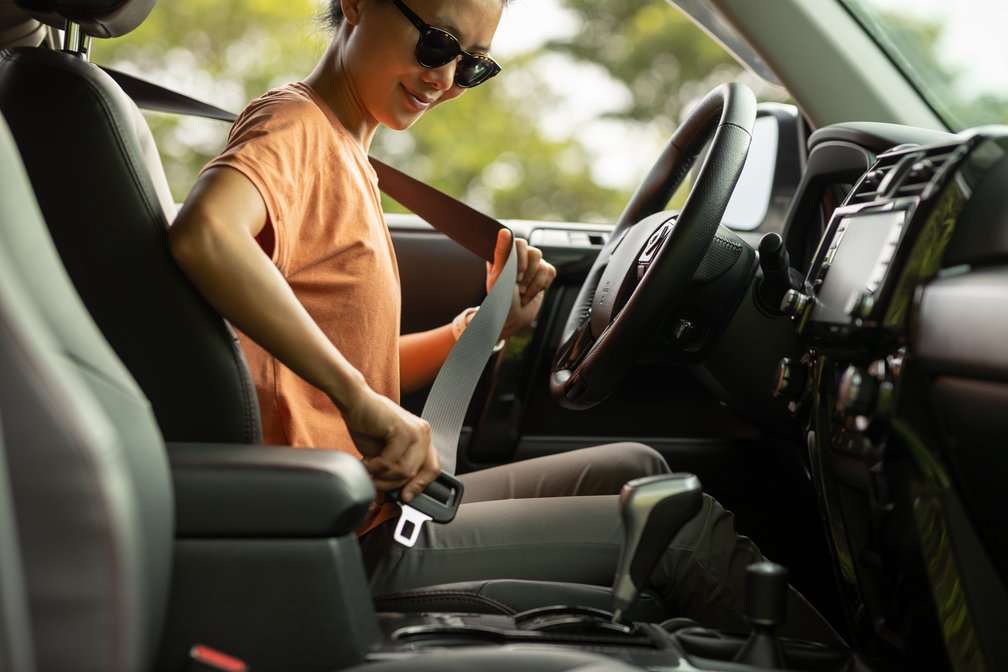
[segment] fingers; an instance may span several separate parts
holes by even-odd
[[[363,455],[362,462],[378,490],[387,491],[406,486],[408,490],[403,493],[404,500],[409,501],[440,474],[440,465],[432,441],[430,425],[424,420],[410,413],[388,399],[369,391],[344,417],[355,443]]]
[[[431,443],[431,431],[428,423],[414,416],[402,420],[400,426],[392,428],[379,454],[362,460],[372,477],[384,481],[397,483],[397,488],[417,474],[427,455],[427,450]]]
[[[541,253],[535,248],[530,247],[525,239],[520,238],[516,238],[515,243],[517,266],[516,282],[520,284],[529,268],[529,253],[532,249],[539,253],[539,257],[541,260]]]
[[[404,502],[411,501],[430,485],[441,473],[440,461],[435,447],[431,444],[428,454],[416,476],[415,476],[402,488],[401,496]]]
[[[529,248],[528,253],[529,266],[519,284],[522,306],[528,305],[533,299],[548,289],[557,275],[555,267],[542,259],[542,252],[536,248]]]

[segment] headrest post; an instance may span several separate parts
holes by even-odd
[[[85,61],[89,60],[89,53],[91,41],[91,36],[81,31],[80,24],[68,20],[65,25],[63,51],[78,55]]]

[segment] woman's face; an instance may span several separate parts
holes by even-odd
[[[415,58],[415,48],[420,35],[418,29],[391,0],[352,0],[344,3],[346,18],[353,26],[344,51],[344,66],[358,101],[364,112],[377,122],[397,130],[408,128],[426,111],[445,101],[459,96],[464,90],[453,83],[457,59],[439,68],[425,68]],[[468,52],[487,53],[503,11],[503,0],[404,0],[405,4],[427,24],[451,33]]]

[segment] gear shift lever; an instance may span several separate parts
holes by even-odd
[[[767,561],[750,564],[747,568],[746,598],[746,615],[752,626],[752,634],[733,660],[769,669],[784,669],[784,660],[780,640],[775,630],[785,621],[788,592],[787,571],[783,566]]]
[[[691,474],[679,473],[633,479],[624,485],[619,500],[625,535],[613,588],[613,622],[619,622],[623,614],[634,602],[672,538],[686,522],[699,512],[702,502],[702,489],[698,478]]]

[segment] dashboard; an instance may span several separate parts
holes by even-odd
[[[788,292],[780,308],[794,320],[801,343],[799,354],[779,361],[775,390],[806,429],[809,463],[835,560],[835,570],[851,632],[864,644],[882,642],[895,651],[950,657],[953,668],[968,667],[979,646],[1002,649],[989,659],[1005,660],[1004,644],[989,613],[1006,613],[1008,548],[1000,530],[1006,508],[996,475],[1008,468],[1008,316],[1008,128],[990,127],[953,135],[923,133],[915,140],[910,129],[864,124],[827,128],[812,138],[808,169],[786,224],[785,239],[803,258],[804,282]],[[823,193],[843,191],[839,206],[825,210]]]

